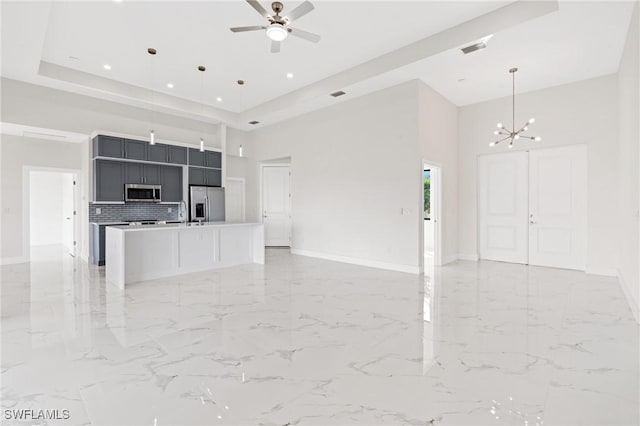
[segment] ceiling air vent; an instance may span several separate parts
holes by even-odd
[[[331,93],[330,96],[335,97],[337,97],[342,96],[346,94],[344,91],[338,91]]]
[[[249,124],[254,125],[259,124],[259,121],[257,121],[253,120],[255,121],[250,121]]]
[[[483,49],[487,47],[487,45],[486,41],[482,41],[468,46],[461,49],[464,54],[469,54],[481,49]]]

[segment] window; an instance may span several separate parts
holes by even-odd
[[[431,196],[430,185],[431,181],[430,176],[430,169],[426,169],[428,170],[424,170],[423,178],[424,178],[424,220],[430,220],[430,194]]]

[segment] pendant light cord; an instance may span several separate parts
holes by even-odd
[[[512,131],[514,132],[516,131],[515,122],[515,71],[511,74],[513,74],[512,81]]]

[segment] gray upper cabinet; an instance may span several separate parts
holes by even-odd
[[[148,164],[144,164],[144,172],[143,183],[151,185],[161,185],[161,168],[164,167],[160,165]]]
[[[125,177],[125,182],[123,183],[130,184],[140,184],[144,183],[144,164],[131,162],[124,163]]]
[[[221,170],[204,168],[196,167],[189,167],[189,184],[192,185],[221,186]]]
[[[221,185],[221,170],[213,169],[204,169],[205,171],[205,179],[206,185],[211,186],[215,186],[220,187]]]
[[[221,153],[216,151],[205,151],[205,165],[206,167],[217,168],[221,168]]]
[[[179,202],[183,200],[182,167],[166,166],[161,166],[161,178],[162,192],[161,197],[163,202]]]
[[[125,158],[135,160],[141,160],[143,161],[147,159],[147,148],[148,144],[147,142],[127,139],[125,139]]]
[[[125,183],[130,184],[142,184],[157,185],[161,184],[161,165],[149,164],[133,162],[126,162],[124,163],[125,174]]]
[[[168,162],[175,164],[187,164],[187,147],[174,146],[170,145],[168,147]]]
[[[168,160],[168,150],[169,146],[165,144],[158,144],[150,145],[150,143],[147,147],[147,161],[160,162],[166,163]]]
[[[191,165],[203,167],[205,166],[205,152],[201,152],[200,150],[192,148],[189,148],[189,165]]]
[[[189,167],[189,185],[196,185],[200,186],[202,185],[206,185],[205,170],[207,169],[196,167]]]
[[[98,135],[93,140],[93,158],[98,156],[103,157],[124,158],[124,139],[110,136]]]
[[[125,181],[124,162],[95,159],[94,179],[95,187],[94,195],[95,201],[108,202],[120,202],[124,201],[124,185]]]

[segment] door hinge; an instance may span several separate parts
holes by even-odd
[[[74,179],[73,184],[74,185],[76,185],[76,181]]]
[[[73,245],[76,246],[77,244],[77,242],[75,241],[73,241]]]
[[[77,215],[77,211],[74,210],[73,213],[74,216]]]

